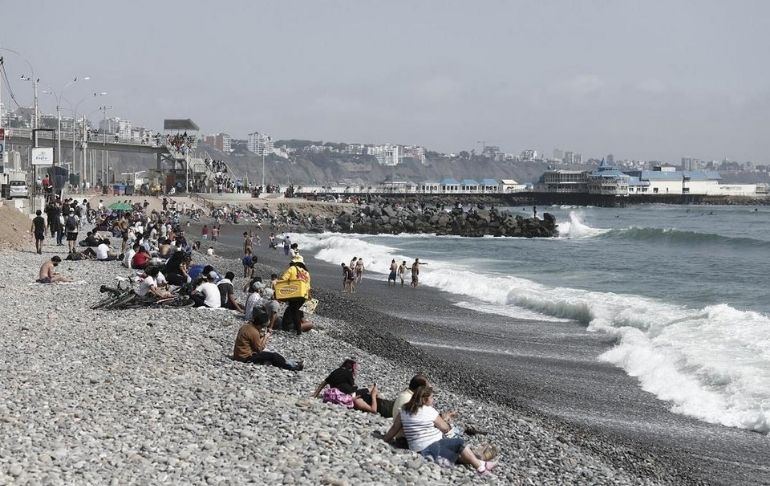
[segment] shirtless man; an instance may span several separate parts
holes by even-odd
[[[412,278],[411,285],[414,289],[418,286],[419,276],[419,266],[427,264],[419,261],[419,258],[416,258],[414,262],[410,268],[411,270],[411,274]]]
[[[71,280],[54,271],[61,261],[61,259],[58,255],[54,255],[50,260],[45,262],[41,267],[39,273],[38,283],[47,283],[68,282]]]
[[[404,280],[405,274],[407,268],[406,265],[406,261],[402,261],[402,262],[398,267],[398,273],[400,280],[401,285],[403,288],[404,284]]]

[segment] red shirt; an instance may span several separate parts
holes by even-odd
[[[145,252],[137,252],[132,260],[132,267],[141,267],[146,265],[150,259],[150,256]]]

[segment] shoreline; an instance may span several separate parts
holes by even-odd
[[[65,285],[31,284],[35,265],[59,250],[47,244],[42,257],[31,252],[0,252],[0,259],[12,274],[5,291],[40,303],[32,308],[20,300],[4,300],[4,335],[0,372],[7,396],[0,410],[7,432],[0,440],[0,480],[13,481],[51,479],[55,483],[105,482],[109,480],[170,481],[233,480],[234,466],[245,452],[253,461],[247,470],[239,470],[237,477],[271,481],[344,484],[348,481],[444,484],[474,480],[474,473],[462,467],[442,469],[407,451],[396,451],[378,438],[391,422],[376,416],[341,409],[307,398],[316,384],[344,358],[355,354],[363,363],[359,387],[376,381],[387,398],[396,395],[419,365],[431,365],[421,352],[387,333],[371,334],[363,327],[320,315],[312,318],[325,329],[297,338],[279,332],[271,346],[286,356],[306,359],[306,368],[301,374],[233,362],[227,358],[240,320],[230,312],[187,309],[144,309],[128,312],[90,311],[89,305],[100,297],[97,287],[127,273],[117,262],[66,262],[61,271],[84,283]],[[436,370],[435,381],[440,389],[441,407],[460,410],[459,425],[471,423],[490,434],[479,438],[501,447],[501,464],[490,482],[514,484],[545,482],[640,484],[683,484],[664,467],[653,467],[643,474],[613,465],[606,456],[566,435],[557,435],[539,420],[507,406],[490,403],[484,393],[473,395],[453,391],[453,383]],[[222,270],[239,270],[240,262],[215,257],[206,259]],[[367,352],[365,346],[391,350],[392,356],[384,357]],[[629,458],[634,452],[621,447],[613,450],[618,457]],[[318,289],[329,310],[334,296]],[[644,466],[657,465],[653,458],[640,458]],[[267,448],[276,454],[257,453]],[[395,359],[407,353],[405,362]],[[341,312],[350,304],[343,301]]]
[[[490,382],[483,381],[490,376],[481,366],[462,364],[468,368],[460,371],[451,363],[452,357],[441,357],[427,351],[422,347],[411,344],[403,335],[423,332],[423,322],[383,312],[383,307],[400,303],[412,313],[427,315],[435,305],[443,306],[474,320],[485,314],[453,306],[448,294],[440,290],[420,286],[419,297],[426,302],[415,309],[418,304],[413,298],[407,301],[387,297],[376,288],[350,295],[342,293],[336,281],[340,280],[338,267],[304,254],[313,278],[314,296],[320,300],[316,313],[346,323],[357,332],[347,334],[337,333],[336,337],[350,344],[413,369],[426,370],[454,391],[475,399],[494,403],[523,415],[522,420],[536,422],[559,440],[588,449],[621,470],[632,471],[640,478],[653,478],[664,481],[669,477],[676,484],[701,484],[700,480],[693,478],[686,472],[691,467],[668,458],[665,462],[654,456],[658,451],[620,436],[612,437],[605,432],[574,423],[526,404],[517,394],[511,394]],[[260,263],[280,273],[286,260],[281,249],[275,250],[266,249],[268,230],[264,229],[259,233],[263,244],[259,253]],[[230,225],[218,244],[227,249],[219,254],[234,257],[239,251],[230,239],[237,240],[248,225]],[[384,283],[386,276],[375,274],[379,282],[367,282],[366,285]],[[408,285],[402,291],[412,292]]]
[[[661,464],[675,476],[678,484],[764,484],[767,471],[767,437],[747,430],[712,424],[671,412],[669,404],[642,390],[635,378],[628,376],[622,369],[596,360],[596,356],[613,346],[613,338],[599,333],[588,333],[578,323],[570,322],[553,330],[558,334],[565,334],[568,349],[574,339],[592,342],[575,372],[570,371],[573,362],[567,360],[531,358],[525,353],[521,356],[500,356],[449,346],[431,346],[419,337],[431,336],[441,341],[447,338],[456,340],[458,327],[451,324],[437,325],[430,316],[433,311],[450,320],[466,319],[470,324],[479,319],[499,320],[517,326],[510,339],[524,343],[523,348],[549,346],[532,340],[527,329],[539,326],[541,322],[501,317],[454,306],[457,296],[435,289],[421,287],[413,297],[391,297],[385,284],[386,275],[376,274],[372,282],[365,280],[363,291],[352,296],[341,293],[337,266],[310,258],[311,272],[317,287],[320,274],[331,291],[325,298],[336,302],[331,311],[319,304],[318,312],[340,319],[354,320],[361,331],[353,337],[342,338],[380,355],[398,359],[398,353],[383,352],[375,343],[392,341],[394,349],[402,350],[406,363],[420,362],[426,356],[433,360],[435,369],[441,369],[443,364],[461,359],[468,368],[462,379],[448,380],[456,389],[474,396],[493,397],[496,402],[538,417],[545,423],[556,423],[560,434],[572,433],[593,451],[608,450],[605,456],[620,468],[638,470],[639,463],[654,470]],[[582,380],[570,386],[570,381],[585,374],[597,375],[593,389],[584,391]],[[549,400],[576,402],[566,410],[553,407]],[[270,261],[283,262],[283,251],[267,252]],[[606,443],[627,447],[631,454],[620,454]],[[232,231],[239,234],[248,226],[234,226]],[[357,316],[370,316],[362,322]],[[510,365],[510,372],[500,369]],[[647,469],[639,475],[650,474]],[[484,383],[483,393],[478,391]]]

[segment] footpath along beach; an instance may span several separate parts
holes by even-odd
[[[0,304],[2,341],[0,356],[0,484],[246,483],[325,484],[457,484],[489,481],[504,484],[681,484],[684,480],[666,466],[626,448],[580,436],[521,411],[487,402],[481,397],[453,392],[452,385],[430,375],[437,363],[423,361],[420,353],[386,334],[352,322],[313,316],[319,329],[299,338],[278,332],[270,346],[286,356],[305,360],[305,371],[295,373],[271,367],[247,365],[230,360],[233,340],[242,320],[232,312],[184,309],[152,309],[113,312],[89,310],[100,297],[99,287],[129,273],[116,262],[63,262],[59,269],[76,283],[47,285],[33,283],[40,264],[58,250],[46,245],[42,256],[31,252],[6,250],[0,253],[0,264],[6,271]],[[327,405],[309,397],[314,387],[345,358],[354,355],[362,364],[358,385],[377,383],[384,397],[393,397],[417,370],[427,372],[438,388],[438,408],[459,410],[458,425],[473,425],[489,434],[469,439],[470,445],[486,441],[500,447],[500,464],[494,476],[480,478],[464,467],[441,468],[412,453],[391,448],[380,439],[391,420]],[[380,358],[349,343],[363,340],[388,349],[391,359]],[[239,261],[206,257],[219,270],[238,270]],[[326,306],[344,305],[329,290],[319,289],[318,296]],[[271,268],[259,266],[263,275]]]

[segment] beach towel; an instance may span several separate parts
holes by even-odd
[[[325,403],[331,403],[343,406],[347,408],[353,408],[353,395],[343,393],[343,392],[336,388],[331,388],[331,387],[324,390],[322,400]]]

